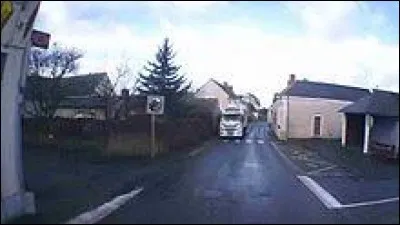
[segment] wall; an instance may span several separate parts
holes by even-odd
[[[312,138],[312,125],[313,115],[318,114],[322,116],[321,134],[321,138],[341,138],[341,116],[338,111],[345,106],[353,102],[348,101],[334,100],[329,99],[309,98],[290,96],[289,101],[289,138]]]
[[[278,138],[278,139],[282,140],[286,138],[286,107],[287,101],[284,99],[277,99],[273,104],[270,109],[272,124],[271,122],[271,127],[273,131]]]
[[[209,81],[194,95],[198,98],[217,98],[219,104],[220,110],[224,109],[228,104],[228,98],[229,98],[228,94],[223,91],[218,85],[211,81]]]

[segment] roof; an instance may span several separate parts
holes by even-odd
[[[225,86],[214,79],[212,77],[208,82],[204,84],[199,88],[198,88],[196,92],[200,91],[207,83],[212,82],[213,82],[223,90],[228,96],[232,98],[235,97],[236,97],[236,95],[233,90],[234,89],[230,89],[230,88]]]
[[[229,97],[236,97],[236,94],[234,93],[233,88],[230,88],[218,82],[214,79],[211,79],[211,81],[212,81],[218,85],[220,87],[221,87],[224,92],[227,93]]]
[[[250,93],[248,93],[249,96],[253,98],[258,105],[261,105],[260,101],[254,94]]]
[[[366,89],[335,84],[318,82],[313,82],[305,80],[298,80],[293,83],[289,88],[287,88],[280,93],[281,95],[298,96],[303,97],[318,98],[322,98],[338,100],[352,101],[354,102],[368,94],[370,92]]]
[[[107,73],[92,73],[94,74],[80,75],[68,77],[61,78],[61,85],[66,96],[90,96],[94,94],[96,87],[98,87],[101,82],[108,78]],[[32,98],[31,94],[33,93],[31,90],[36,87],[45,88],[51,88],[53,83],[55,79],[39,76],[28,76],[26,83],[26,94],[25,98],[30,99]]]
[[[399,117],[399,94],[397,93],[380,90],[374,89],[372,93],[360,99],[354,103],[343,108],[338,112],[342,112],[352,114],[368,114],[376,116],[395,117]]]
[[[68,96],[87,96],[91,95],[95,92],[95,88],[103,81],[108,78],[107,73],[94,73],[92,74],[80,75],[76,76],[66,77],[62,79],[62,85],[67,89],[65,89],[67,97]]]

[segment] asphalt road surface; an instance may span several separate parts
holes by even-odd
[[[321,201],[304,185],[300,182],[295,173],[276,151],[271,144],[268,136],[266,123],[259,122],[250,125],[246,137],[242,140],[219,140],[217,144],[201,153],[185,160],[181,160],[164,165],[148,174],[136,183],[126,187],[127,192],[139,186],[144,190],[99,223],[339,223],[344,222],[343,213],[338,210],[327,209]]]

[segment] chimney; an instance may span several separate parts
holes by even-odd
[[[125,98],[129,97],[129,89],[124,88],[124,89],[121,90],[121,95],[124,99]]]
[[[288,86],[290,86],[295,82],[296,78],[295,74],[290,74],[289,77],[288,83],[287,81]]]

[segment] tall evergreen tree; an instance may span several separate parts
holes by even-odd
[[[140,94],[149,95],[163,95],[166,99],[165,109],[167,114],[176,114],[181,105],[181,99],[186,96],[191,86],[191,82],[188,83],[184,75],[177,74],[181,67],[176,65],[173,61],[176,55],[173,50],[168,38],[165,38],[163,44],[158,50],[155,62],[148,61],[148,65],[143,68],[148,74],[139,73],[139,79],[138,90]]]

